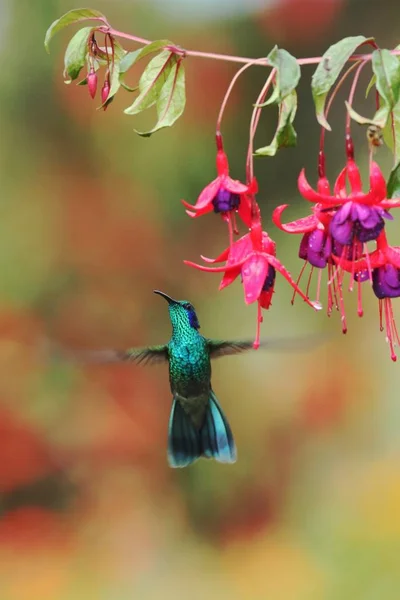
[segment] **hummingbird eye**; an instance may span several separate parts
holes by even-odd
[[[183,305],[186,310],[193,310],[193,308],[191,304],[190,303],[186,303]]]

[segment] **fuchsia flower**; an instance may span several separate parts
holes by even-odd
[[[223,272],[224,275],[219,287],[220,290],[228,286],[240,275],[242,279],[246,305],[258,301],[258,309],[257,332],[254,347],[259,347],[260,327],[262,320],[261,308],[267,309],[270,307],[275,283],[276,271],[280,272],[298,294],[311,306],[316,309],[321,309],[319,303],[310,301],[293,280],[289,272],[276,257],[276,244],[271,239],[266,232],[262,231],[260,222],[255,222],[249,232],[223,251],[216,259],[201,258],[209,263],[227,262],[224,266],[212,267],[201,265],[188,261],[183,261],[188,265],[207,272]]]
[[[321,151],[319,158],[319,177],[317,191],[311,188],[302,169],[298,181],[299,192],[309,201],[315,203],[312,215],[286,224],[282,224],[281,217],[287,205],[278,206],[273,213],[273,220],[276,226],[288,233],[303,233],[298,255],[306,262],[300,273],[298,283],[308,262],[312,266],[306,293],[308,297],[311,278],[314,268],[319,269],[317,289],[317,301],[319,298],[322,269],[328,268],[328,294],[327,313],[331,314],[333,306],[340,310],[342,321],[342,327],[344,334],[347,330],[342,287],[344,271],[351,271],[350,291],[352,287],[355,280],[358,286],[358,315],[362,316],[361,282],[365,280],[359,276],[355,277],[355,264],[363,255],[365,243],[377,239],[384,230],[384,219],[393,219],[386,210],[400,205],[400,200],[387,200],[386,195],[386,183],[378,165],[372,161],[370,168],[370,191],[363,193],[359,170],[355,162],[351,138],[346,138],[347,164],[337,178],[332,196],[325,172],[324,157]],[[347,181],[350,189],[348,193],[346,186]],[[347,268],[352,264],[354,268]]]
[[[341,312],[343,333],[347,332],[347,327],[341,281],[337,276],[338,268],[333,260],[332,255],[342,256],[343,246],[334,239],[330,232],[330,224],[333,214],[333,210],[326,210],[318,203],[313,208],[313,214],[285,224],[281,220],[282,214],[288,205],[280,205],[273,211],[272,220],[279,229],[288,233],[303,233],[299,249],[299,257],[305,261],[296,283],[299,284],[308,263],[311,267],[306,290],[306,296],[309,297],[309,291],[314,268],[319,270],[317,286],[316,301],[320,301],[321,280],[322,270],[327,268],[328,280],[332,283],[328,287],[327,313],[329,317],[334,307]],[[326,189],[330,186],[325,178],[321,178],[318,184],[319,189]],[[291,301],[294,302],[296,290]]]
[[[390,349],[392,361],[396,361],[397,357],[394,348],[396,344],[399,345],[400,341],[393,313],[391,298],[400,297],[400,247],[393,247],[388,244],[385,234],[382,232],[377,241],[377,249],[370,254],[363,254],[361,258],[355,262],[347,260],[341,260],[341,268],[354,274],[354,278],[358,281],[365,281],[372,278],[372,287],[375,294],[379,301],[380,327],[381,331],[386,330],[386,334]],[[386,324],[383,327],[383,318]]]
[[[332,237],[342,245],[352,245],[357,242],[363,243],[369,241],[376,240],[378,236],[384,227],[384,218],[390,219],[394,218],[386,210],[386,183],[379,167],[374,161],[370,165],[370,189],[367,193],[363,193],[359,170],[353,158],[348,158],[347,164],[337,178],[334,189],[334,195],[324,192],[317,192],[312,189],[307,180],[303,169],[300,174],[298,182],[299,191],[305,199],[317,203],[323,207],[334,211],[329,227]],[[350,186],[350,194],[346,189],[346,178]]]
[[[229,166],[227,157],[223,149],[218,149],[216,159],[217,177],[205,187],[199,196],[195,205],[191,205],[182,200],[182,202],[187,209],[187,214],[192,217],[198,217],[213,211],[220,214],[225,217],[233,213],[237,212],[245,224],[250,227],[251,223],[251,205],[248,193],[255,193],[256,181],[250,186],[233,179],[229,176]]]

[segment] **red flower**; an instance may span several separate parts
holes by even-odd
[[[197,217],[213,211],[224,216],[231,214],[233,211],[237,211],[245,224],[250,227],[251,223],[251,210],[250,200],[246,194],[250,192],[255,193],[255,183],[249,186],[231,178],[229,175],[229,166],[227,156],[221,148],[217,153],[216,162],[218,177],[205,187],[199,196],[195,205],[191,205],[183,200],[181,201],[187,209],[187,214],[192,217]]]
[[[379,301],[380,328],[382,332],[386,328],[386,334],[390,349],[392,360],[396,362],[397,358],[394,347],[400,344],[400,340],[393,313],[391,298],[400,297],[400,247],[393,247],[388,244],[385,234],[382,232],[377,241],[377,249],[370,254],[365,253],[358,261],[341,260],[340,265],[342,269],[352,272],[355,279],[360,283],[368,280],[372,280],[372,287],[375,294]],[[384,319],[385,325],[382,324]]]
[[[280,272],[295,290],[309,305],[316,309],[321,309],[320,303],[314,303],[309,300],[298,287],[287,270],[276,257],[276,245],[266,233],[262,231],[260,223],[255,223],[250,232],[242,237],[225,250],[215,259],[209,259],[202,257],[206,262],[215,263],[226,261],[225,266],[215,267],[209,267],[188,261],[183,261],[188,265],[207,272],[223,272],[224,276],[219,287],[220,290],[229,285],[241,274],[246,304],[258,302],[258,309],[257,332],[254,347],[259,347],[260,325],[262,319],[261,308],[267,309],[270,307],[274,289],[276,270]]]
[[[317,288],[316,301],[319,302],[322,270],[327,267],[329,284],[328,288],[327,315],[331,315],[333,307],[340,311],[341,315],[343,333],[347,333],[347,326],[345,313],[341,278],[336,265],[332,257],[333,255],[342,256],[344,247],[331,237],[329,226],[333,215],[333,210],[325,210],[319,202],[313,209],[313,214],[285,224],[281,220],[282,214],[288,205],[280,205],[273,211],[272,220],[279,229],[288,233],[303,233],[299,249],[299,257],[305,261],[297,280],[299,284],[308,262],[311,266],[305,295],[309,298],[309,290],[314,269],[319,269]],[[328,183],[326,179],[322,178],[319,183],[319,188],[327,189]],[[291,301],[294,302],[296,290]]]
[[[385,208],[392,207],[400,204],[391,202],[387,205],[385,180],[378,165],[372,161],[370,168],[370,189],[367,193],[363,193],[359,170],[353,158],[349,158],[346,166],[339,175],[335,184],[333,196],[325,192],[315,192],[309,184],[305,176],[304,170],[301,171],[298,182],[299,192],[309,201],[318,203],[324,207],[335,209],[330,224],[330,232],[333,238],[342,245],[352,246],[358,242],[362,243],[376,239],[384,227],[384,218],[392,218]],[[350,194],[346,189],[346,177],[350,185]]]

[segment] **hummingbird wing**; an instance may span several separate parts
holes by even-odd
[[[304,352],[309,351],[328,341],[329,337],[325,334],[313,334],[294,337],[279,337],[261,340],[259,349],[268,350],[276,352]],[[207,339],[208,343],[210,358],[217,358],[223,356],[236,354],[250,350],[254,350],[253,341],[247,340],[219,340]]]
[[[73,350],[61,347],[53,343],[47,343],[47,352],[54,358],[59,358],[80,363],[97,364],[101,364],[121,362],[133,362],[137,364],[153,364],[168,361],[168,349],[167,345],[161,345],[145,347],[132,348],[122,351],[110,349],[98,350]]]
[[[131,361],[137,364],[152,364],[164,362],[167,362],[169,358],[168,349],[168,345],[158,345],[141,348],[132,348],[125,351],[126,352],[119,353],[121,361]]]
[[[245,340],[238,340],[234,341],[224,340],[218,340],[208,339],[208,345],[210,356],[210,358],[216,358],[218,357],[236,354],[253,349],[253,341]]]

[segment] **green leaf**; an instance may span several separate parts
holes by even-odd
[[[296,145],[297,135],[292,124],[293,124],[297,109],[297,93],[293,90],[290,95],[287,96],[280,105],[280,109],[277,128],[273,139],[270,145],[261,148],[255,151],[255,156],[274,156],[279,149],[283,147],[291,147]]]
[[[400,62],[398,58],[391,54],[389,50],[375,50],[372,54],[372,68],[376,78],[376,87],[381,97],[391,109],[392,109],[399,100],[400,94]]]
[[[398,160],[400,157],[400,100],[392,110],[392,119],[388,120],[386,125],[383,130],[383,137],[386,144],[395,154]],[[393,118],[393,126],[392,124],[392,120]]]
[[[316,110],[317,121],[330,132],[331,128],[325,117],[325,104],[327,96],[331,88],[336,81],[343,67],[351,56],[359,46],[372,40],[374,38],[367,38],[363,36],[355,36],[345,38],[329,47],[327,51],[323,55],[322,59],[313,75],[311,87]]]
[[[137,61],[143,58],[149,54],[163,49],[164,47],[173,44],[168,40],[157,40],[137,50],[127,53],[123,59],[120,64],[120,74],[124,73],[130,69]]]
[[[376,77],[377,76],[373,75],[368,85],[366,90],[365,97],[367,98],[372,88],[376,83]]]
[[[86,20],[100,20],[107,24],[106,18],[103,14],[96,10],[90,9],[76,9],[68,12],[58,19],[53,22],[51,26],[47,30],[44,43],[46,51],[49,52],[49,44],[54,35],[59,31],[68,25]]]
[[[138,86],[132,87],[127,84],[126,83],[123,78],[122,74],[120,74],[119,79],[120,85],[127,91],[133,93],[131,92],[135,92],[138,90]]]
[[[387,184],[387,198],[400,198],[400,162],[398,162],[391,172]]]
[[[86,61],[86,56],[88,52],[88,39],[93,28],[91,27],[84,27],[75,34],[70,41],[65,52],[64,61],[65,68],[64,75],[70,77],[70,79],[67,83],[77,78]]]
[[[150,61],[146,67],[139,81],[139,94],[131,106],[123,111],[127,114],[134,115],[150,107],[155,104],[160,94],[161,90],[167,79],[174,65],[176,65],[177,59],[175,54],[167,50],[164,50]]]
[[[115,95],[118,91],[120,87],[119,68],[119,62],[115,61],[114,65],[111,71],[110,80],[110,90],[108,96],[106,100],[98,109],[99,110],[104,108],[109,105],[112,101]]]
[[[267,59],[277,72],[276,83],[274,93],[265,104],[266,105],[274,102],[279,104],[297,87],[301,74],[300,67],[295,58],[288,52],[275,46],[269,54]]]
[[[165,83],[162,88],[156,104],[158,120],[154,128],[146,132],[140,132],[135,130],[138,134],[144,137],[148,137],[157,131],[163,128],[172,126],[184,111],[186,99],[185,88],[185,73],[182,59],[174,64]]]

